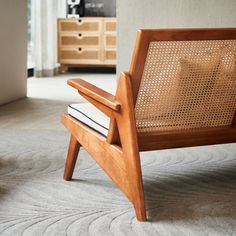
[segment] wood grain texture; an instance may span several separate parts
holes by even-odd
[[[174,148],[189,147],[205,145],[209,145],[227,143],[231,143],[236,142],[236,129],[227,127],[228,128],[205,128],[193,130],[186,130],[166,132],[140,133],[138,136],[139,150],[142,151],[156,150]]]
[[[106,137],[98,133],[82,123],[70,116],[64,113],[61,118],[62,123],[69,129],[71,133],[88,152],[108,175],[126,195],[130,199],[131,199],[126,176],[126,172],[125,163],[122,155],[122,151],[119,146],[111,145],[106,141]]]
[[[145,90],[145,87],[140,86],[150,42],[155,41],[179,41],[188,40],[192,41],[199,40],[219,40],[236,39],[236,29],[171,29],[167,30],[139,30],[129,73],[121,73],[116,95],[114,96],[84,81],[77,79],[68,81],[67,83],[77,89],[81,95],[103,112],[110,117],[110,126],[107,138],[65,113],[62,117],[62,123],[68,128],[71,133],[96,161],[124,193],[132,203],[136,212],[136,216],[139,221],[147,221],[140,157],[140,151],[156,150],[170,148],[197,146],[213,144],[236,142],[236,130],[234,127],[234,120],[231,126],[220,127],[194,128],[190,129],[174,130],[162,132],[138,132],[136,124],[135,113],[136,100],[141,88]],[[169,56],[173,56],[170,52]]]
[[[116,111],[119,111],[120,107],[120,104],[116,101],[114,96],[107,92],[81,79],[70,79],[69,81],[68,79],[68,84],[76,89],[80,92],[103,104]]]
[[[71,135],[70,140],[68,151],[65,167],[64,172],[64,179],[68,181],[69,180],[71,180],[74,170],[74,169],[77,159],[80,147],[81,146],[73,135]]]
[[[121,105],[119,111],[114,110],[110,113],[111,119],[111,124],[113,128],[110,132],[108,138],[106,138],[90,128],[78,121],[68,115],[62,115],[62,123],[69,129],[71,133],[78,141],[90,154],[125,194],[129,200],[133,203],[136,213],[137,219],[141,221],[146,221],[146,214],[142,179],[140,162],[140,158],[138,150],[137,137],[135,125],[133,96],[130,78],[128,74],[123,73],[121,76],[117,92],[115,98]],[[102,91],[93,87],[89,90],[80,87],[80,81],[69,80],[68,84],[71,84],[81,92],[97,107],[108,115],[108,113],[96,103],[101,101],[99,94]],[[118,139],[118,133],[121,144],[120,146],[113,144]],[[90,94],[92,89],[93,92],[98,91],[97,95]],[[86,88],[91,87],[86,83],[82,83]],[[102,94],[102,100],[107,95]],[[114,108],[109,104],[110,109]],[[107,103],[103,102],[103,104],[107,105]]]
[[[70,66],[89,67],[93,66],[102,67],[116,67],[116,18],[112,17],[84,17],[78,19],[72,18],[68,19],[60,18],[58,20],[58,41],[58,61],[62,66]],[[108,35],[113,37],[113,41],[112,45],[107,44],[107,39]],[[108,25],[113,25],[113,30],[109,29]]]
[[[129,185],[129,192],[131,196],[131,201],[133,204],[136,212],[136,216],[138,220],[143,221],[147,221],[145,203],[142,176],[141,170],[140,157],[138,149],[138,143],[136,129],[134,109],[133,95],[132,90],[131,79],[127,73],[121,73],[116,96],[117,100],[121,102],[122,106],[120,113],[116,113],[115,115],[120,136],[121,144],[123,153],[123,157],[125,161],[126,172]]]

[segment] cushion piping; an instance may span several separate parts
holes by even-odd
[[[82,112],[75,108],[70,105],[69,106],[69,107],[77,111],[83,115],[87,118],[101,127],[107,130],[108,132],[108,128],[107,128],[104,126],[100,124],[88,116]]]

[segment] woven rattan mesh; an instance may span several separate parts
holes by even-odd
[[[136,123],[138,132],[176,130],[209,127],[230,126],[236,109],[236,40],[208,40],[206,41],[171,41],[151,42],[149,48],[135,107]]]

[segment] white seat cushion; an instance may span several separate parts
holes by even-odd
[[[69,115],[70,115],[83,123],[94,129],[104,135],[107,136],[108,132],[110,119],[99,110],[91,104],[89,103],[83,103],[81,104],[73,104],[69,105],[67,110]]]

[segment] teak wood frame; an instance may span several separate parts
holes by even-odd
[[[141,221],[146,221],[146,213],[139,152],[143,151],[195,146],[228,143],[236,141],[236,114],[230,127],[204,128],[194,130],[169,131],[148,133],[146,132],[138,133],[136,129],[136,125],[134,109],[150,42],[155,41],[208,40],[221,40],[236,39],[236,29],[229,28],[225,29],[185,29],[151,30],[140,30],[137,37],[130,69],[129,73],[121,73],[116,95],[114,96],[82,80],[78,79],[68,80],[68,84],[77,89],[80,94],[110,118],[110,126],[107,138],[104,136],[67,114],[63,114],[61,119],[63,124],[70,130],[71,136],[64,174],[64,180],[71,180],[80,146],[82,145],[101,167],[110,177],[133,204],[136,214],[137,219]]]

